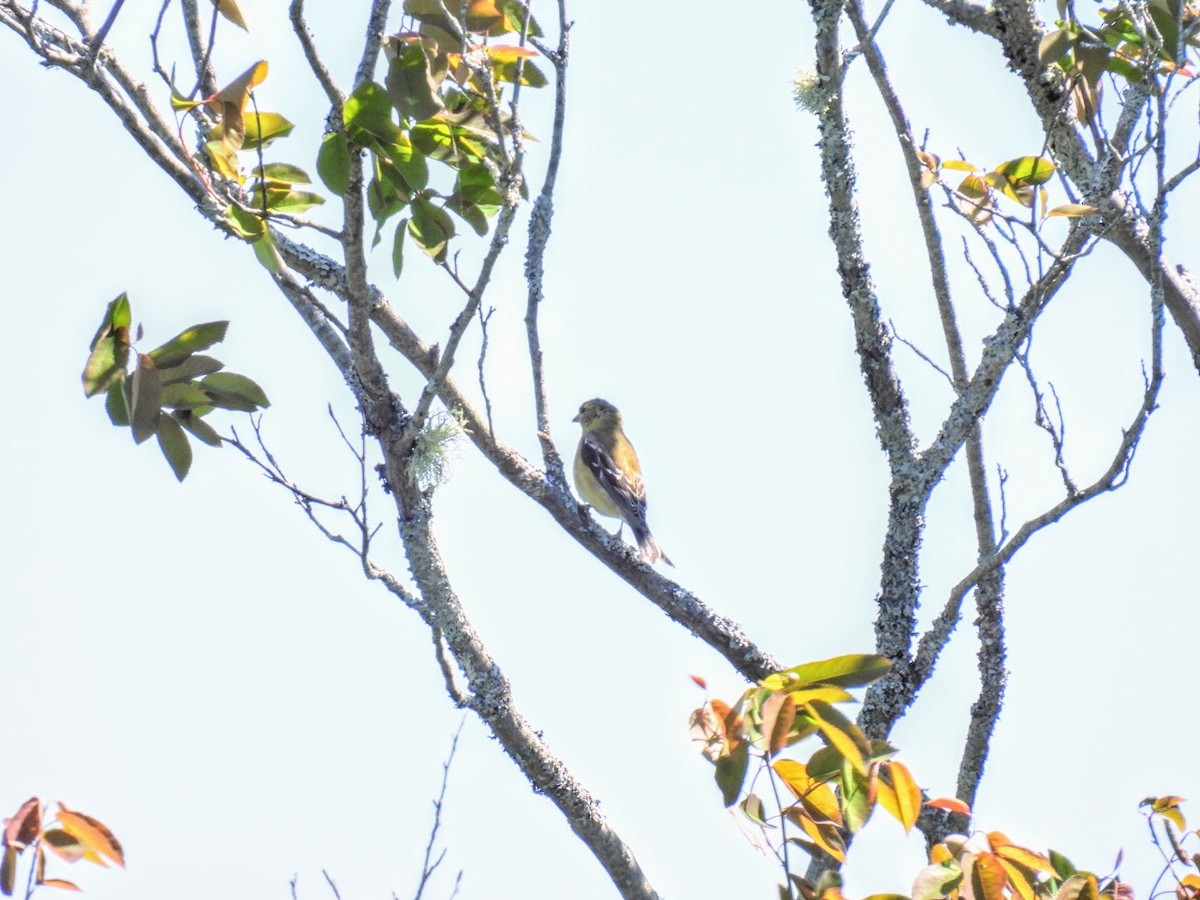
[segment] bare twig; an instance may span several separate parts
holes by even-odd
[[[488,332],[488,324],[494,311],[494,307],[489,308],[488,312],[484,314],[481,307],[476,311],[480,322],[481,344],[477,367],[478,371],[478,381],[486,412],[489,438],[494,442],[495,436],[491,402],[487,389],[485,375],[485,362],[488,346],[489,337]]]
[[[453,736],[449,752],[442,766],[442,776],[438,797],[433,801],[434,817],[424,855],[420,879],[413,900],[421,900],[430,879],[445,857],[445,849],[441,850],[436,859],[432,858],[438,832],[440,827],[449,775],[466,718],[461,721]],[[462,875],[461,869],[457,877]]]

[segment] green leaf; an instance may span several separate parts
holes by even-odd
[[[82,377],[85,396],[89,397],[106,390],[117,380],[125,376],[129,353],[129,344],[121,335],[113,334],[101,338],[95,345],[86,362]]]
[[[445,201],[445,208],[453,212],[461,218],[480,236],[486,235],[488,228],[487,219],[483,211],[477,206],[465,202],[460,198],[452,196]]]
[[[188,474],[192,461],[192,449],[186,435],[178,422],[170,415],[162,415],[158,418],[156,433],[160,449],[170,466],[178,481],[182,482]]]
[[[150,351],[148,355],[154,361],[156,368],[172,368],[180,365],[194,353],[212,346],[224,339],[229,325],[228,321],[216,321],[192,326],[158,347]]]
[[[218,433],[209,425],[194,411],[177,411],[171,414],[184,428],[199,440],[211,446],[218,447],[222,446],[222,440]]]
[[[124,292],[108,304],[104,317],[101,324],[88,347],[94,347],[101,338],[122,328],[128,329],[132,323],[131,307],[126,294]]]
[[[252,247],[259,262],[272,274],[279,274],[284,269],[284,264],[273,239],[269,231],[264,231],[261,237],[252,242]]]
[[[184,382],[164,386],[161,399],[161,406],[165,408],[180,409],[195,409],[210,405],[211,400],[208,394],[194,382]]]
[[[738,743],[730,754],[720,757],[716,762],[715,780],[722,793],[724,805],[729,808],[736,802],[745,779],[749,762],[749,744],[743,741]]]
[[[139,353],[131,381],[130,423],[135,441],[140,444],[156,432],[158,419],[161,413],[161,396],[163,388],[153,358],[146,354]]]
[[[468,129],[452,125],[440,116],[414,125],[410,132],[413,145],[420,153],[453,166],[457,166],[467,162],[478,162],[486,155],[486,149]]]
[[[837,685],[843,687],[865,686],[877,680],[887,672],[892,664],[884,657],[873,654],[850,654],[821,661],[802,664],[767,677],[759,684],[769,690],[792,689],[813,685]]]
[[[105,404],[107,413],[113,425],[120,427],[128,426],[130,422],[129,400],[127,394],[126,379],[121,379],[111,385],[107,392]]]
[[[429,256],[439,262],[445,259],[447,242],[455,233],[453,222],[445,209],[435,206],[426,196],[418,195],[412,199],[412,218],[408,224],[408,229],[414,240]]]
[[[243,238],[249,241],[257,240],[265,231],[265,225],[261,216],[232,204],[226,208],[226,216],[234,231]]]
[[[278,182],[284,184],[311,184],[311,178],[304,170],[291,164],[283,163],[270,163],[253,170],[252,174],[262,180],[269,182]]]
[[[820,781],[828,780],[840,774],[844,758],[838,750],[831,746],[825,746],[813,753],[805,766],[806,772],[810,778]]]
[[[270,407],[270,403],[262,389],[254,381],[243,375],[227,372],[218,372],[204,378],[200,383],[201,388],[212,397],[213,405],[224,408],[252,412],[260,408]]]
[[[178,365],[167,367],[159,366],[159,375],[164,386],[197,378],[219,371],[224,368],[224,363],[210,356],[202,355],[194,355],[188,357]]]
[[[1079,39],[1079,34],[1065,29],[1059,29],[1045,35],[1039,43],[1038,54],[1039,61],[1043,66],[1052,64],[1057,62],[1065,56]]]
[[[348,185],[351,159],[347,137],[341,130],[325,135],[317,159],[317,169],[319,177],[329,190],[337,196],[344,196]]]
[[[400,277],[403,267],[403,251],[407,229],[407,219],[401,219],[396,228],[393,241],[392,260],[394,274],[396,278]]]
[[[421,23],[420,33],[433,39],[443,51],[460,52],[463,45],[462,24],[449,13],[451,6],[457,13],[460,7],[454,3],[444,6],[437,0],[405,0],[403,8],[405,13],[411,16]]]
[[[256,112],[252,110],[244,114],[245,135],[241,150],[253,150],[267,146],[276,139],[285,137],[291,133],[294,127],[293,123],[278,113],[266,112]]]
[[[389,39],[386,46],[390,61],[385,83],[391,102],[403,116],[418,121],[430,118],[443,110],[444,105],[438,89],[447,74],[445,56],[431,58],[429,49],[418,35],[407,36],[395,36]]]
[[[285,189],[266,189],[266,207],[268,212],[287,213],[295,214],[300,213],[325,202],[324,196],[312,192]],[[250,201],[256,209],[261,209],[263,205],[263,185],[256,185],[252,191]]]
[[[870,818],[873,808],[869,780],[865,771],[859,771],[847,757],[843,760],[840,798],[844,827],[851,833],[857,833]]]
[[[382,149],[382,154],[377,161],[377,174],[381,177],[394,182],[399,182],[396,186],[399,191],[407,195],[423,189],[427,186],[429,177],[428,165],[425,156],[416,150],[407,136],[402,135],[400,140]]]
[[[389,145],[396,141],[400,131],[392,119],[392,104],[385,89],[373,81],[364,81],[348,98],[343,108],[343,119],[349,139],[358,145],[369,146],[376,142]]]
[[[1010,181],[1016,184],[1027,185],[1037,185],[1045,183],[1052,177],[1056,169],[1055,163],[1042,157],[1027,156],[1004,162],[994,168],[994,172],[1004,176]]]
[[[1058,877],[1065,880],[1076,874],[1077,870],[1076,868],[1067,857],[1052,849],[1048,851],[1049,859],[1055,873]]]

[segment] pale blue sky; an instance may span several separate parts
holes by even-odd
[[[190,479],[178,486],[152,443],[136,448],[79,389],[79,371],[105,303],[127,290],[150,347],[196,321],[232,320],[218,357],[261,382],[272,400],[264,431],[292,478],[318,494],[351,493],[358,474],[324,413],[330,401],[350,427],[355,419],[338,377],[245,247],[219,237],[139,154],[111,116],[68,75],[40,70],[13,34],[0,35],[8,139],[0,143],[0,292],[9,316],[7,418],[0,481],[8,512],[0,526],[0,657],[9,676],[0,700],[0,815],[37,793],[102,818],[127,847],[126,873],[64,869],[95,899],[286,897],[294,873],[304,900],[329,896],[319,872],[328,869],[348,900],[412,895],[446,748],[461,716],[447,700],[424,628],[232,451],[199,447]],[[566,148],[542,315],[555,439],[570,453],[578,402],[600,394],[622,408],[648,477],[651,523],[684,584],[788,663],[871,649],[886,484],[827,237],[812,117],[793,109],[790,80],[811,58],[812,33],[803,4],[766,2],[736,21],[710,0],[680,7],[619,1],[575,6]],[[1200,797],[1189,695],[1197,620],[1191,538],[1197,500],[1191,470],[1200,388],[1177,333],[1167,325],[1167,384],[1125,491],[1096,501],[1029,545],[1009,571],[1007,604],[1012,677],[975,823],[1042,850],[1048,844],[1102,873],[1124,846],[1126,876],[1145,894],[1158,868],[1135,804],[1149,793]],[[522,710],[593,793],[665,897],[772,896],[778,873],[739,836],[685,730],[688,713],[703,698],[686,675],[703,674],[720,697],[744,688],[725,662],[601,568],[465,446],[436,505],[439,540],[466,608],[510,678]],[[467,720],[452,776],[443,828],[445,897],[453,870],[465,868],[461,898],[610,898],[613,888],[546,799],[536,796],[475,720]],[[1069,458],[1088,479],[1104,465],[1140,397],[1148,295],[1124,259],[1100,250],[1039,326],[1036,360],[1067,406]],[[1020,91],[991,46],[900,3],[881,38],[913,123],[939,152],[991,164],[1041,149]],[[879,107],[858,70],[852,114],[860,149],[865,225],[881,299],[904,336],[936,351],[940,338],[904,177]],[[223,80],[263,57],[273,65],[258,102],[298,123],[270,156],[312,168],[326,108],[302,69],[280,4],[244,0],[252,34],[225,33],[216,58]],[[934,682],[893,736],[910,768],[933,794],[951,794],[975,678],[969,613]],[[524,355],[522,244],[515,243],[493,288],[489,383],[500,429],[529,457],[537,456]],[[1057,501],[1060,487],[1021,383],[1007,383],[987,423],[989,464],[1007,468],[1011,524]],[[969,566],[974,543],[958,464],[931,508],[924,569],[926,621]],[[374,280],[429,339],[439,341],[459,299],[441,272],[413,252],[398,286],[382,253]],[[871,826],[852,854],[848,895],[906,890],[923,857],[884,820]],[[357,56],[356,26],[340,4],[309,0],[314,29],[343,81]],[[929,436],[949,396],[944,383],[909,352],[896,350],[920,431]],[[132,3],[112,36],[140,62],[149,25]],[[975,353],[990,311],[964,280],[960,310]],[[1172,220],[1170,254],[1188,264],[1195,233],[1182,205]],[[551,94],[527,93],[527,127],[546,136]],[[378,562],[404,574],[403,557],[391,536],[380,538]],[[479,243],[465,240],[462,267],[471,273]],[[546,145],[530,152],[536,186]],[[473,384],[474,334],[462,356]]]

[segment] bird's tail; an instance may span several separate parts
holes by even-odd
[[[670,566],[674,567],[673,563],[662,550],[658,543],[648,529],[638,529],[636,535],[641,558],[648,563],[652,564],[660,560]]]

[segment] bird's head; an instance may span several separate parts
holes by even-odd
[[[585,430],[599,423],[610,421],[620,422],[620,414],[616,407],[603,399],[595,398],[585,402],[580,406],[579,413],[574,417],[573,421],[580,423]]]

